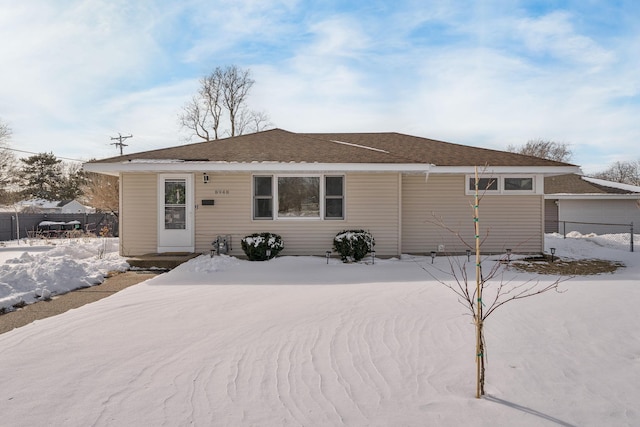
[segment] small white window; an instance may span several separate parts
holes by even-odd
[[[481,194],[531,194],[536,192],[536,179],[540,177],[521,175],[497,175],[489,177],[479,177],[478,182],[478,192]],[[466,194],[471,195],[475,194],[475,176],[471,175],[466,175],[466,186],[465,190]]]
[[[521,191],[530,192],[534,190],[533,181],[533,177],[504,177],[504,191]]]
[[[498,184],[500,179],[492,177],[490,178],[478,178],[478,192],[499,191]],[[471,177],[468,181],[469,182],[468,191],[475,191],[475,186],[476,182],[475,177]]]

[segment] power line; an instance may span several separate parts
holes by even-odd
[[[0,147],[0,149],[2,149],[17,152],[28,154],[37,155],[42,153],[39,153],[23,150],[16,149],[8,147]],[[55,156],[56,158],[71,161],[79,162],[83,163],[87,161],[86,160],[82,160],[69,158],[63,157]]]
[[[111,140],[117,140],[120,142],[113,143],[110,145],[114,145],[120,148],[120,155],[123,155],[123,147],[128,146],[128,145],[123,143],[123,141],[129,138],[133,138],[133,135],[128,135],[124,136],[119,133],[118,132],[119,137],[111,137]]]

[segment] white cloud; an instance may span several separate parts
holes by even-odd
[[[266,2],[255,0],[210,2],[195,0],[166,4],[151,1],[97,0],[54,2],[35,0],[17,3],[0,0],[0,39],[0,55],[7,66],[0,68],[0,115],[14,130],[13,145],[40,152],[44,142],[59,155],[70,157],[104,157],[116,154],[108,138],[120,132],[135,134],[128,150],[135,151],[179,144],[181,139],[176,117],[185,100],[195,92],[198,78],[217,66],[235,64],[252,69],[255,81],[250,108],[266,111],[277,126],[297,131],[399,131],[466,144],[482,145],[500,149],[538,137],[572,143],[577,163],[596,164],[635,153],[640,134],[636,121],[640,111],[640,35],[636,27],[627,25],[622,33],[604,38],[581,21],[591,19],[577,10],[552,11],[543,14],[484,1],[471,7],[445,2],[350,5],[344,8],[313,6],[301,0]]]
[[[615,59],[613,54],[602,47],[592,38],[577,33],[572,24],[572,17],[570,13],[558,11],[538,18],[526,18],[519,21],[516,25],[517,33],[532,52],[539,54],[548,54],[563,61],[572,61],[592,66],[596,68],[610,64]]]

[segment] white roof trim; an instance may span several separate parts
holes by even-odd
[[[632,185],[615,182],[583,176],[582,175],[581,179],[588,182],[599,185],[622,190],[636,193],[640,193],[640,186],[636,186]]]
[[[252,162],[248,163],[230,162],[188,161],[169,159],[165,160],[153,159],[142,159],[130,161],[107,163],[85,163],[83,167],[85,171],[116,175],[122,172],[264,172],[391,172],[445,174],[466,174],[474,172],[475,166],[461,166],[457,167],[412,163],[344,163]],[[560,175],[570,173],[579,173],[580,169],[576,166],[502,166],[500,167],[479,167],[479,173],[483,175],[492,174],[513,174]]]
[[[547,176],[561,175],[566,174],[581,173],[579,166],[505,166],[487,167],[478,165],[478,171],[479,175],[506,174],[541,174]],[[476,166],[433,166],[429,172],[433,174],[463,174],[474,173]]]
[[[555,194],[545,194],[544,198],[551,200],[621,200],[640,200],[640,193],[633,194],[593,193],[582,193],[584,194],[576,193],[559,193]]]
[[[357,172],[390,172],[427,173],[433,165],[423,164],[364,163],[300,163],[292,162],[288,163],[270,162],[237,163],[225,162],[210,162],[161,161],[157,161],[109,163],[85,163],[83,167],[85,171],[116,175],[122,172],[247,172],[346,172],[352,171]]]

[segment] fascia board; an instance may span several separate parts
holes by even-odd
[[[123,172],[191,172],[195,171],[202,172],[393,172],[416,173],[428,173],[432,165],[425,164],[361,163],[288,163],[266,162],[244,163],[218,162],[155,161],[145,162],[99,163],[87,163],[82,166],[85,171],[116,175]]]
[[[106,163],[85,163],[83,167],[85,171],[116,175],[122,172],[189,172],[193,171],[204,172],[391,172],[414,173],[447,174],[465,174],[474,173],[475,166],[438,166],[427,164],[373,163],[304,163],[292,162],[288,163],[270,162],[237,163],[231,162],[198,162],[171,160],[149,160]],[[478,172],[482,174],[540,174],[548,176],[577,173],[581,173],[580,168],[576,166],[545,166],[541,167],[529,166],[505,166],[487,167],[478,167]]]
[[[493,174],[539,174],[547,176],[570,174],[582,174],[580,167],[576,166],[478,166],[478,173],[482,175]],[[430,174],[467,174],[475,172],[475,166],[433,166],[430,170]]]
[[[588,194],[545,194],[543,199],[554,200],[640,200],[640,194]]]

